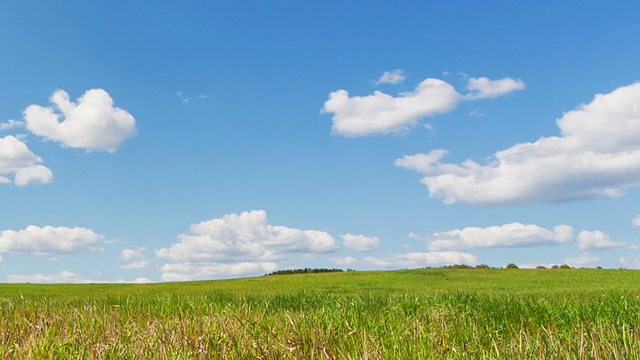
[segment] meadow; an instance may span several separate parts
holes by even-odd
[[[579,269],[455,269],[440,268],[381,272],[352,272],[267,276],[229,280],[135,285],[131,284],[84,284],[72,285],[0,284],[0,357],[6,359],[382,359],[635,359],[640,357],[638,326],[640,322],[640,272],[629,270]]]

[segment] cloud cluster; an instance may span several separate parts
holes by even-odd
[[[31,105],[24,110],[24,117],[27,129],[34,134],[49,140],[55,141],[66,147],[81,148],[88,151],[99,150],[114,153],[123,142],[136,134],[136,125],[134,117],[125,110],[115,107],[111,97],[104,89],[92,89],[87,91],[75,102],[71,101],[68,94],[62,90],[55,91],[49,100],[54,106],[45,107],[38,105]]]
[[[219,218],[192,225],[189,234],[178,235],[179,242],[156,251],[156,257],[172,261],[162,267],[162,279],[168,281],[179,281],[204,278],[226,274],[230,276],[257,274],[272,271],[279,265],[295,262],[299,257],[336,251],[338,247],[336,240],[328,233],[316,230],[306,230],[270,225],[267,220],[267,214],[263,209],[237,214],[229,214]]]
[[[45,184],[53,181],[53,174],[50,169],[40,164],[42,159],[29,150],[26,144],[13,136],[9,135],[0,139],[0,184],[4,183],[7,184],[13,183],[18,186],[25,186],[34,183]],[[8,176],[13,175],[13,180]]]
[[[497,80],[491,80],[487,78],[470,78],[468,87],[472,92],[465,96],[457,92],[453,86],[442,80],[431,78],[426,78],[412,92],[404,93],[394,96],[379,91],[367,96],[351,96],[346,90],[342,89],[330,93],[328,99],[324,104],[321,113],[332,114],[333,125],[332,130],[335,134],[352,137],[379,134],[404,133],[418,124],[421,119],[441,113],[446,113],[456,108],[461,101],[501,96],[513,91],[524,89],[524,83],[520,80],[515,80],[508,78]],[[391,73],[383,76],[386,80],[392,78]]]
[[[536,246],[546,244],[554,244],[567,242],[573,240],[573,228],[566,225],[559,225],[554,227],[552,231],[546,229],[536,225],[517,223],[518,222],[497,226],[491,226],[483,228],[477,227],[469,227],[448,231],[435,233],[427,237],[429,244],[429,250],[436,251],[476,248],[501,247]]]
[[[31,225],[22,230],[17,231],[11,230],[5,230],[0,232],[0,253],[17,253],[40,256],[54,257],[60,255],[78,252],[95,252],[103,250],[99,245],[105,240],[104,236],[96,233],[89,229],[77,227],[73,228],[65,227],[53,227],[49,226],[41,227]]]
[[[395,161],[396,166],[417,171],[426,174],[422,181],[428,188],[430,196],[441,200],[446,204],[464,202],[483,205],[543,202],[556,202],[591,198],[620,196],[625,188],[640,185],[640,89],[640,82],[619,88],[610,93],[596,95],[593,101],[563,115],[557,122],[562,136],[543,137],[534,142],[518,144],[496,153],[485,166],[469,160],[459,165],[440,162],[447,150],[437,149],[428,153],[406,156]]]

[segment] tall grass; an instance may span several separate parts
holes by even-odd
[[[347,292],[289,287],[288,291],[270,292],[246,287],[239,291],[231,291],[223,286],[216,291],[216,282],[201,283],[208,291],[197,293],[195,284],[182,284],[194,290],[180,293],[181,284],[170,284],[177,290],[164,292],[150,291],[157,285],[129,287],[124,293],[121,287],[103,287],[102,293],[86,296],[55,295],[56,286],[49,288],[45,295],[35,292],[0,294],[0,357],[7,359],[100,359],[104,358],[201,359],[503,359],[634,359],[639,357],[640,296],[634,289],[595,289],[591,292],[551,289],[546,294],[540,286],[538,292],[457,290],[400,292],[376,286]],[[335,275],[318,280],[316,274],[289,279],[290,284],[325,282],[339,289],[347,277]],[[414,281],[419,281],[425,273],[415,272]],[[78,292],[87,291],[86,285],[78,285]],[[483,271],[473,275],[482,282]],[[457,270],[446,270],[458,277]],[[70,288],[60,284],[59,290]]]

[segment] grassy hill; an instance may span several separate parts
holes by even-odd
[[[351,272],[268,276],[230,280],[136,285],[124,284],[51,285],[17,284],[0,284],[0,357],[11,359],[38,358],[221,358],[236,359],[255,358],[272,359],[327,358],[351,359],[371,358],[415,359],[468,358],[597,358],[635,358],[640,348],[637,325],[640,321],[640,272],[628,270],[565,269],[531,270],[507,269],[422,269],[384,272]]]

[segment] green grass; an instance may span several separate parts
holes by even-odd
[[[426,269],[386,272],[355,272],[274,276],[218,281],[137,285],[56,285],[0,284],[0,358],[13,359],[36,358],[54,359],[135,358],[183,359],[197,358],[262,359],[538,359],[634,359],[639,357],[640,342],[637,325],[640,321],[640,272],[624,270],[577,270]]]

